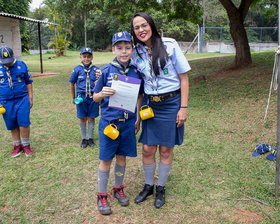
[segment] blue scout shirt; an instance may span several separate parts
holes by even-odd
[[[99,69],[99,68],[93,65],[85,66],[81,63],[81,64],[75,67],[70,77],[69,82],[76,84],[76,93],[79,94],[85,94],[90,88],[90,93],[92,93],[95,85],[96,77],[96,70]],[[89,82],[87,85],[87,72],[89,72]]]
[[[178,74],[185,73],[191,69],[189,64],[187,60],[181,50],[178,44],[174,39],[170,38],[161,38],[168,54],[168,59],[165,66],[163,70],[160,69],[160,74],[156,77],[153,71],[151,78],[150,72],[149,57],[147,49],[143,45],[138,43],[136,46],[141,57],[138,55],[136,50],[134,50],[134,56],[133,54],[132,64],[136,66],[138,71],[144,74],[143,78],[145,83],[144,87],[145,89],[145,93],[149,95],[157,95],[166,93],[174,91],[180,88],[180,80]]]
[[[15,60],[13,65],[9,67],[5,66],[4,65],[0,63],[0,100],[11,100],[16,98],[20,98],[25,96],[28,95],[27,85],[32,83],[33,81],[30,76],[29,73],[28,69],[25,63],[22,61]],[[9,80],[9,75],[11,78],[10,82]]]
[[[130,64],[125,68],[118,62],[116,58],[115,58],[113,62],[114,63],[119,65],[117,66],[112,64],[108,64],[101,68],[102,75],[99,78],[94,89],[96,93],[100,92],[104,86],[111,87],[113,78],[115,73],[120,74],[122,75],[127,68],[127,72],[126,75],[132,77],[137,78],[142,80],[141,75],[134,66]],[[110,121],[118,119],[123,119],[124,117],[124,111],[108,107],[109,101],[109,97],[104,97],[100,104],[101,110],[101,117],[105,120]],[[136,113],[134,113],[128,112],[128,119],[132,118],[136,116]],[[143,81],[141,81],[141,85],[140,87],[139,94],[143,94]]]

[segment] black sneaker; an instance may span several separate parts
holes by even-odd
[[[153,195],[154,187],[154,185],[151,185],[145,184],[144,188],[135,199],[134,201],[137,205],[138,204],[146,200],[149,196]]]
[[[80,145],[81,148],[86,148],[88,144],[88,140],[86,139],[82,139],[82,141]]]
[[[91,147],[95,145],[95,144],[92,138],[89,138],[88,141],[88,145]]]
[[[106,193],[98,193],[97,196],[97,203],[99,212],[103,215],[108,215],[112,213],[111,208],[108,201],[107,200],[108,194]]]
[[[164,186],[156,186],[156,196],[155,200],[154,205],[156,208],[161,208],[165,203],[165,190]]]
[[[117,199],[121,206],[127,206],[129,204],[129,200],[128,199],[124,193],[123,188],[124,190],[124,186],[122,185],[118,188],[114,187],[111,191],[111,193],[113,192],[114,197]]]

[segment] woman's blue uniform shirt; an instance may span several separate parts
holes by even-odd
[[[8,79],[6,66],[0,63],[0,100],[11,100],[16,98],[20,98],[25,96],[28,95],[27,85],[32,83],[33,81],[30,76],[29,73],[28,69],[26,65],[23,61],[20,61],[16,60],[12,66],[8,67],[9,68],[13,86],[14,87],[10,88]]]
[[[85,94],[86,92],[86,86],[87,74],[84,70],[84,68],[86,69],[90,69],[90,70],[89,74],[90,80],[90,89],[92,94],[95,85],[96,77],[96,70],[99,69],[99,68],[93,65],[91,68],[88,67],[90,66],[79,65],[75,67],[70,77],[69,82],[76,84],[76,93],[79,94]]]
[[[160,74],[156,77],[153,71],[152,79],[152,83],[151,80],[150,72],[149,57],[148,52],[142,44],[137,44],[136,47],[141,57],[138,55],[136,50],[134,50],[134,54],[132,60],[132,64],[137,67],[137,70],[144,74],[143,78],[145,83],[144,87],[145,89],[145,93],[149,95],[157,95],[166,93],[174,91],[180,88],[180,80],[178,74],[185,73],[191,69],[189,64],[187,60],[181,50],[178,44],[174,39],[170,38],[161,38],[168,54],[168,59],[164,68],[159,70]]]
[[[96,93],[100,92],[104,86],[111,87],[113,78],[115,73],[122,75],[121,74],[118,67],[117,67],[111,64],[108,64],[101,68],[102,75],[99,78],[94,89]],[[101,110],[101,117],[105,120],[110,121],[118,119],[123,119],[124,117],[124,111],[108,107],[109,101],[109,97],[104,97],[100,104]],[[127,74],[127,76],[133,77],[135,78],[142,79],[141,75],[133,65],[130,65],[130,68]],[[136,116],[136,113],[134,113],[128,112],[128,119],[130,119]],[[142,80],[140,88],[139,93],[139,94],[143,94],[143,82]],[[116,58],[113,60],[115,61],[120,65],[121,65],[123,71],[126,69],[118,62]]]

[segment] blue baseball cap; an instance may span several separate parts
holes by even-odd
[[[272,161],[276,160],[277,148],[275,147],[273,151],[272,149],[272,153],[267,156],[266,158],[271,161]]]
[[[86,53],[93,54],[93,52],[91,48],[82,48],[80,54],[80,55]]]
[[[270,146],[267,144],[263,143],[259,143],[258,145],[257,143],[255,150],[252,154],[252,156],[256,157],[257,156],[261,154],[267,153],[268,152],[272,150],[271,146]]]
[[[12,49],[9,47],[4,47],[0,48],[0,59],[1,63],[6,64],[12,63],[14,60],[14,55]]]
[[[123,41],[128,42],[132,42],[132,40],[131,35],[126,31],[122,31],[124,32],[119,32],[113,35],[112,42],[112,46],[113,46],[118,42]]]

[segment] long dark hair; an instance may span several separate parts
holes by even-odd
[[[135,47],[137,43],[141,43],[142,45],[146,45],[136,37],[133,26],[133,21],[135,17],[139,16],[143,18],[147,21],[151,28],[152,32],[151,40],[152,44],[152,62],[153,70],[156,76],[159,75],[159,66],[158,61],[160,61],[160,66],[163,71],[164,66],[165,67],[167,59],[168,59],[168,55],[166,51],[161,38],[157,30],[154,22],[152,18],[152,17],[145,13],[141,12],[140,13],[136,13],[133,17],[131,21],[131,31],[133,38],[133,40]],[[141,57],[141,56],[138,51],[137,46],[136,50],[139,56]]]

